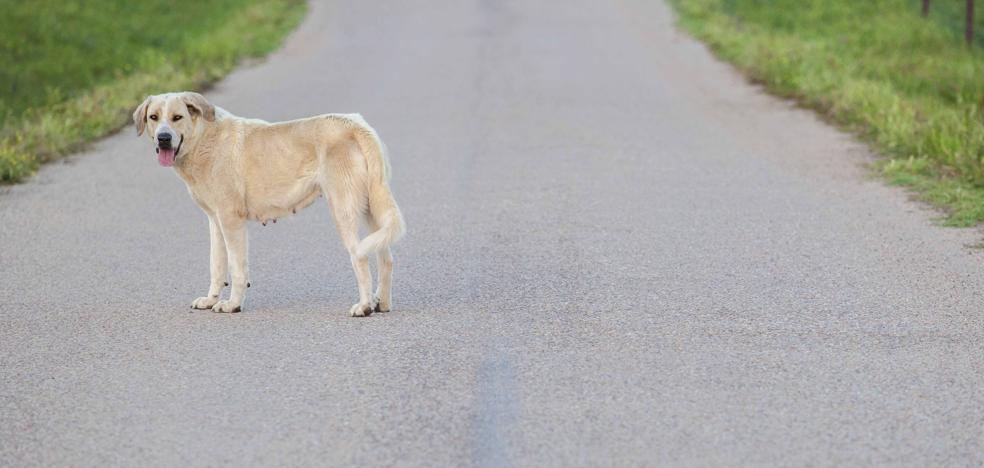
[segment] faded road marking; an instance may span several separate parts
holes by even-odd
[[[489,350],[478,371],[476,406],[473,427],[473,442],[472,457],[475,465],[481,467],[506,467],[515,466],[514,444],[509,442],[517,436],[516,430],[518,415],[517,402],[515,398],[515,371],[514,360],[501,339],[492,343]]]

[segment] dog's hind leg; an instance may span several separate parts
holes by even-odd
[[[389,246],[382,246],[377,253],[377,280],[378,286],[375,294],[375,298],[377,302],[376,312],[389,312],[391,309],[391,287],[393,267],[393,259]],[[379,225],[369,215],[368,224],[370,230],[375,231],[379,230]]]
[[[389,247],[382,247],[377,254],[378,284],[376,295],[377,304],[375,310],[379,312],[389,312],[392,306],[391,299],[391,286],[393,266],[393,259]]]
[[[376,303],[371,294],[372,282],[367,255],[358,255],[359,233],[360,221],[363,215],[363,210],[352,194],[338,193],[342,191],[328,191],[327,196],[338,232],[343,244],[348,251],[359,289],[359,302],[350,307],[350,316],[359,317],[371,315],[376,307]]]

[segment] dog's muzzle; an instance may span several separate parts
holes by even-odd
[[[176,148],[172,146],[172,135],[167,133],[162,133],[157,136],[157,151],[159,164],[162,166],[167,167],[173,166],[179,152],[183,143],[183,134]]]

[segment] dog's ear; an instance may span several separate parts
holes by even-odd
[[[183,99],[190,113],[203,117],[207,121],[215,121],[215,107],[207,101],[205,97],[200,94],[192,92],[187,92],[183,94]]]
[[[136,109],[133,114],[133,119],[139,136],[143,134],[146,126],[147,114],[147,110],[151,101],[153,96],[148,96]]]

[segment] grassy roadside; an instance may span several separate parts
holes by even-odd
[[[105,135],[128,123],[132,110],[147,94],[180,89],[196,89],[226,74],[241,58],[262,55],[274,49],[306,12],[305,0],[139,0],[38,1],[0,0],[0,54],[6,63],[0,70],[0,183],[15,182],[33,173],[40,164],[80,148],[86,142]]]
[[[934,10],[929,19],[920,18],[919,0],[669,0],[678,13],[681,26],[710,46],[717,55],[733,64],[775,94],[796,99],[863,138],[886,156],[875,166],[890,182],[913,188],[924,199],[948,212],[944,224],[968,227],[984,220],[984,47],[966,48],[953,24],[962,2],[932,2]]]

